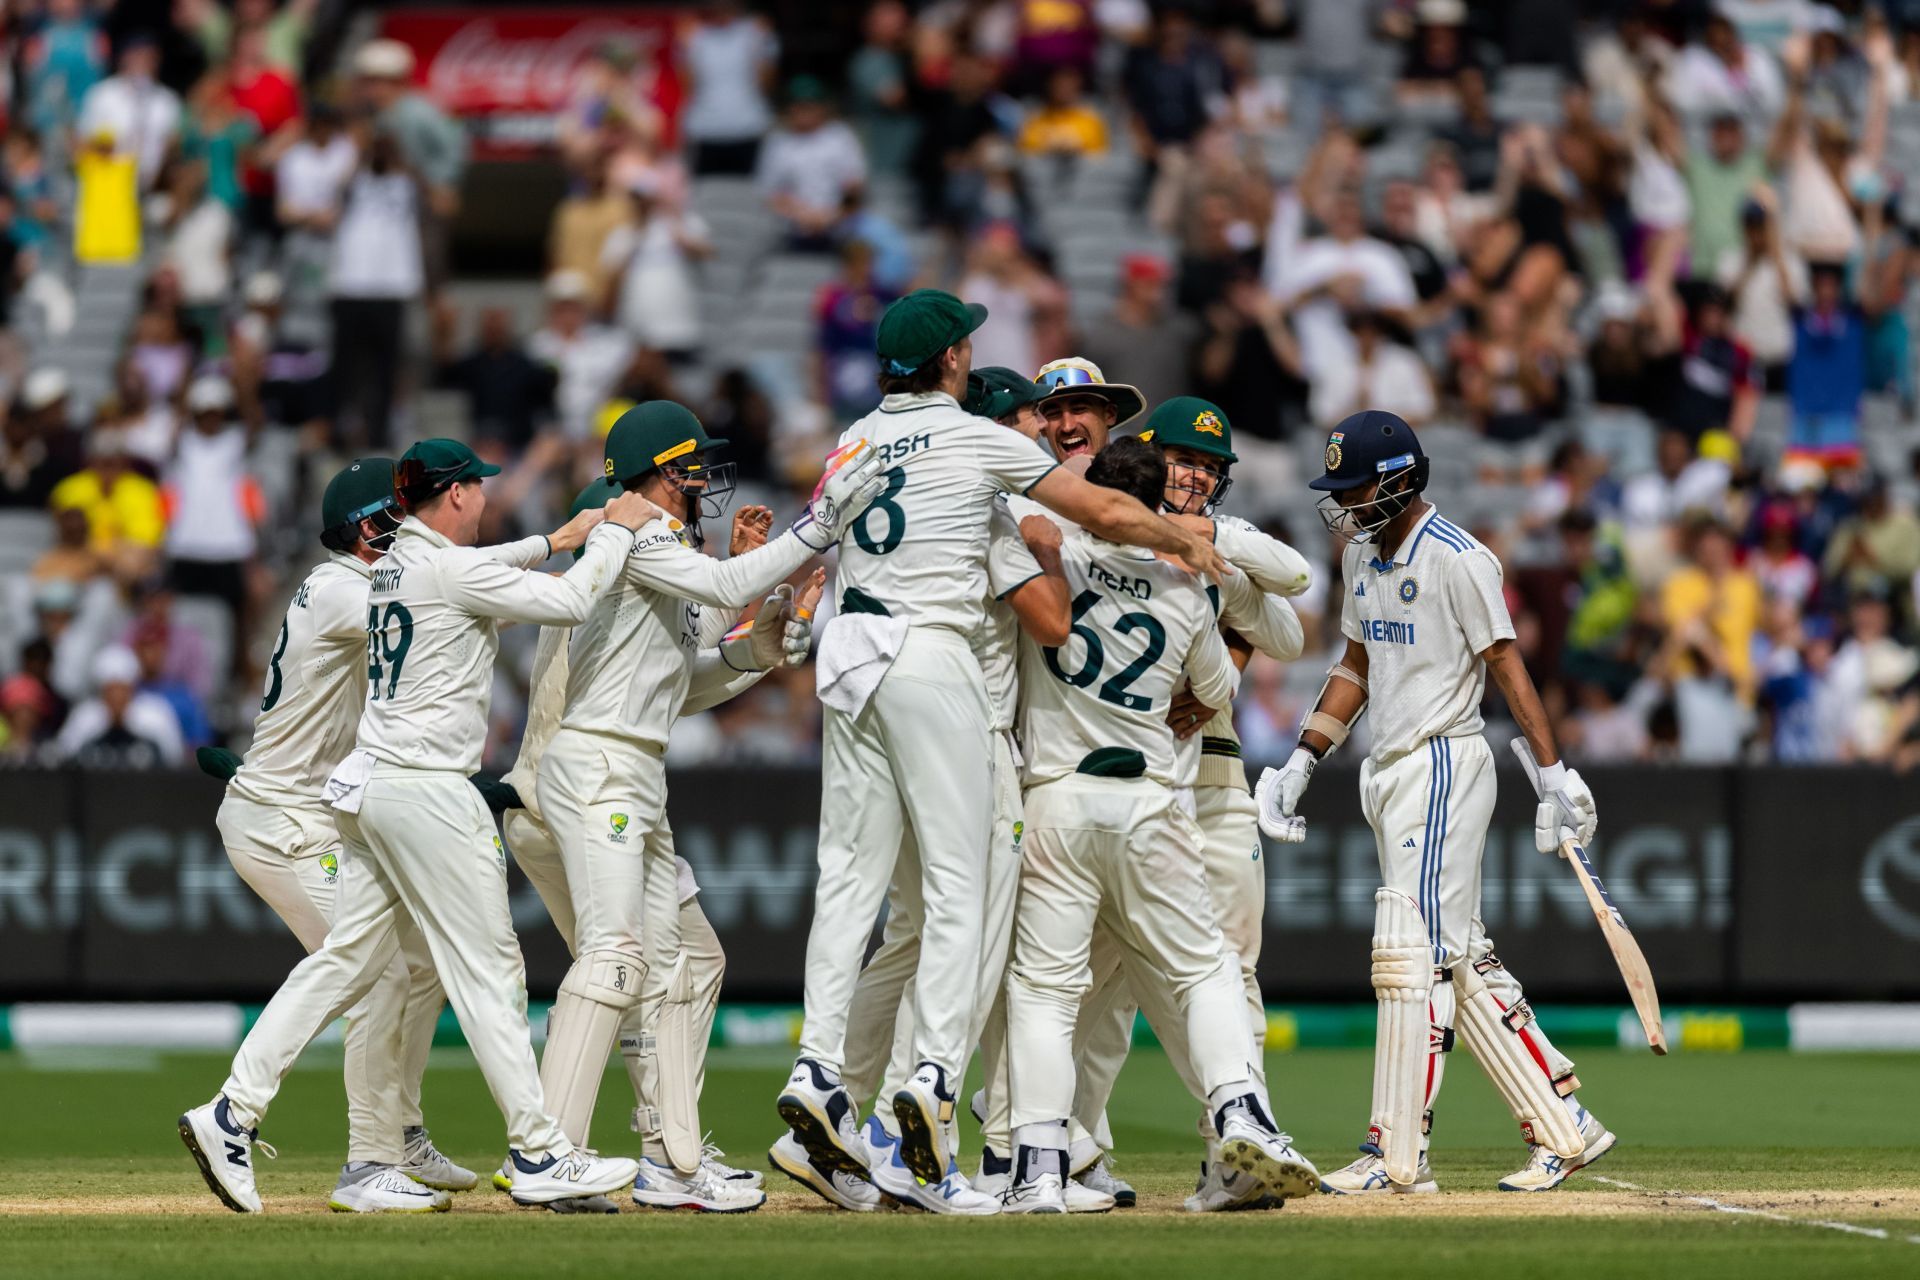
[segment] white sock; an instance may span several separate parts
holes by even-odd
[[[1207,1105],[1210,1113],[1217,1114],[1226,1104],[1255,1091],[1250,1077],[1241,1080],[1221,1085],[1209,1092]]]

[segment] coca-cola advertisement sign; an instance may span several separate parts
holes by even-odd
[[[442,107],[466,121],[480,152],[500,156],[527,155],[553,146],[568,110],[587,113],[597,110],[587,65],[600,53],[612,55],[598,74],[620,77],[614,94],[630,93],[658,110],[672,142],[682,94],[673,58],[674,31],[687,15],[670,9],[621,10],[588,8],[541,7],[521,9],[435,9],[388,12],[381,19],[381,35],[407,44],[416,55],[415,82]]]

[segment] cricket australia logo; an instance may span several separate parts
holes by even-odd
[[[1325,450],[1324,458],[1325,468],[1328,472],[1335,472],[1339,467],[1343,457],[1342,446],[1344,438],[1344,432],[1335,431],[1330,434]]]
[[[614,843],[624,843],[626,838],[626,832],[629,825],[629,815],[623,812],[617,812],[609,815],[609,840]]]
[[[1013,847],[1017,852],[1021,845],[1024,833],[1024,821],[1017,821],[1012,825]]]
[[[1194,420],[1192,425],[1197,432],[1211,435],[1217,437],[1224,437],[1224,426],[1219,416],[1211,410],[1207,410],[1200,413]]]
[[[1398,588],[1398,595],[1403,604],[1411,605],[1417,599],[1419,592],[1419,586],[1416,579],[1409,577],[1401,581]]]
[[[506,870],[507,861],[503,843],[499,835],[494,835],[492,839],[498,865],[503,874]]]
[[[338,856],[334,853],[325,853],[319,856],[319,866],[326,881],[330,884],[336,880],[338,873]]]

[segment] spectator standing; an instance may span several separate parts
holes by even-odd
[[[709,227],[697,213],[669,206],[662,200],[659,179],[647,173],[629,182],[629,220],[609,233],[603,245],[600,267],[609,280],[610,309],[639,348],[662,353],[674,364],[689,364],[697,355],[704,335],[693,263],[713,253]]]
[[[1874,592],[1898,603],[1920,565],[1920,521],[1910,509],[1895,501],[1889,485],[1877,477],[1868,485],[1857,514],[1840,525],[1827,543],[1821,567],[1827,579],[1847,593]]]
[[[232,385],[218,375],[204,375],[191,383],[186,395],[188,426],[181,434],[174,457],[165,474],[165,496],[170,515],[167,544],[170,584],[178,594],[215,598],[227,608],[232,623],[234,674],[245,670],[251,597],[248,567],[256,552],[257,530],[266,517],[264,497],[247,464],[248,432],[233,416],[234,400]]]
[[[1224,95],[1224,75],[1213,52],[1196,38],[1194,18],[1182,8],[1170,7],[1160,11],[1150,43],[1131,51],[1123,78],[1136,148],[1147,161],[1147,179],[1153,190],[1148,203],[1156,207],[1171,203],[1169,189],[1177,191],[1184,181],[1193,144],[1212,119],[1209,101]]]
[[[1792,355],[1788,366],[1787,387],[1792,409],[1787,452],[1811,458],[1829,467],[1851,466],[1859,457],[1859,409],[1867,372],[1866,320],[1862,311],[1845,296],[1843,267],[1832,263],[1816,263],[1811,269],[1811,303],[1795,311]]]
[[[1692,624],[1702,623],[1718,649],[1714,664],[1723,668],[1744,701],[1750,699],[1754,687],[1753,640],[1762,618],[1762,592],[1754,574],[1737,563],[1736,546],[1730,531],[1715,518],[1697,519],[1687,532],[1686,563],[1666,578],[1660,593],[1661,618],[1668,632],[1685,638]],[[1693,651],[1677,659],[1676,672],[1693,672],[1700,668],[1703,644],[1683,639],[1682,646]]]
[[[349,182],[333,241],[329,282],[333,359],[332,374],[342,420],[343,438],[357,447],[384,448],[390,438],[391,416],[404,355],[406,305],[421,296],[425,283],[422,237],[423,207],[418,183],[402,162],[397,141],[390,133],[375,133],[359,170]]]
[[[782,126],[768,138],[758,161],[756,184],[771,210],[782,220],[790,248],[825,251],[832,248],[829,231],[840,218],[847,195],[865,183],[866,163],[853,130],[832,116],[826,87],[816,76],[796,76],[788,86],[788,102]]]
[[[95,695],[72,709],[55,742],[59,757],[87,768],[147,769],[180,765],[185,754],[179,724],[166,699],[139,690],[140,663],[132,652],[118,645],[101,650],[90,666]]]
[[[282,232],[278,269],[289,309],[303,318],[316,317],[324,310],[331,259],[331,241],[340,215],[346,190],[359,165],[359,148],[344,127],[341,112],[332,102],[314,102],[298,138],[291,142],[276,160],[274,184],[277,213]]]
[[[176,21],[190,31],[199,42],[209,62],[225,62],[235,46],[235,31],[261,33],[266,61],[296,77],[301,73],[314,14],[322,0],[234,0],[231,16],[217,0],[175,0]]]
[[[550,274],[545,287],[548,304],[547,323],[530,337],[527,348],[530,355],[553,370],[556,380],[555,403],[559,424],[567,438],[576,442],[590,440],[598,411],[613,394],[635,353],[632,341],[624,332],[589,321],[589,286],[585,277],[576,272],[561,271]]]
[[[446,224],[458,212],[460,188],[468,158],[467,134],[461,125],[449,117],[424,94],[413,89],[414,55],[407,45],[383,38],[362,46],[353,61],[361,94],[377,115],[376,130],[393,138],[399,159],[424,188],[420,236],[427,287],[436,293],[446,274]]]
[[[918,138],[919,124],[909,102],[911,74],[907,44],[911,29],[911,17],[901,0],[879,0],[868,8],[864,21],[864,42],[849,62],[847,71],[850,116],[863,142],[868,163],[876,174],[898,175],[907,173]]]
[[[552,413],[556,378],[553,368],[534,359],[514,334],[511,315],[504,307],[488,307],[480,313],[476,345],[465,356],[453,356],[454,314],[450,306],[437,308],[434,318],[435,381],[438,386],[464,394],[476,449],[490,442],[510,458],[522,455],[533,441],[538,425]]]
[[[1489,193],[1495,188],[1501,174],[1503,131],[1493,114],[1485,74],[1478,66],[1465,66],[1453,74],[1453,79],[1460,110],[1459,118],[1438,131],[1438,138],[1453,149],[1469,193]]]
[[[137,33],[125,39],[120,50],[116,73],[91,86],[81,104],[77,128],[81,137],[92,139],[104,134],[113,136],[117,153],[134,158],[142,191],[153,186],[181,128],[182,110],[179,96],[156,79],[160,64],[160,48],[149,33]]]
[[[166,531],[165,511],[157,485],[133,469],[123,427],[97,424],[87,434],[88,465],[57,483],[48,502],[55,512],[74,507],[86,514],[93,546],[102,554],[122,582],[138,581],[157,567]]]
[[[107,43],[85,0],[46,0],[44,23],[25,45],[21,58],[25,71],[25,102],[31,126],[44,136],[70,126],[89,92],[107,71]]]
[[[17,269],[23,275],[31,273],[43,248],[48,244],[62,215],[54,196],[54,185],[47,171],[39,137],[24,129],[16,128],[7,133],[4,150],[6,192],[14,205],[9,235],[23,260]]]
[[[76,191],[73,233],[74,260],[83,265],[123,266],[138,262],[142,249],[139,173],[134,155],[118,153],[114,134],[104,131],[83,140],[74,159]]]
[[[1741,207],[1741,243],[1724,251],[1718,263],[1718,282],[1732,297],[1731,331],[1750,350],[1768,392],[1785,390],[1787,365],[1793,350],[1794,310],[1808,299],[1809,277],[1806,262],[1783,242],[1771,190],[1763,187],[1764,197],[1751,198]]]
[[[272,141],[297,124],[301,115],[300,93],[289,75],[270,56],[267,30],[259,26],[241,27],[233,38],[227,78],[235,106],[254,123],[259,138]],[[249,155],[241,171],[241,181],[245,202],[243,214],[248,231],[261,234],[277,234],[273,167]]]
[[[1311,388],[1309,405],[1314,422],[1326,428],[1363,409],[1376,409],[1394,413],[1416,429],[1433,416],[1436,404],[1432,382],[1425,365],[1412,350],[1389,339],[1373,312],[1363,309],[1352,312],[1348,323],[1354,346],[1353,359],[1305,369]]]
[[[127,643],[138,660],[140,669],[138,692],[163,699],[173,713],[186,749],[194,749],[212,744],[213,733],[206,709],[197,693],[181,679],[167,672],[169,634],[166,624],[154,621],[145,621],[132,628]]]
[[[1101,368],[1120,371],[1129,383],[1140,388],[1150,406],[1183,393],[1191,383],[1194,350],[1202,334],[1199,322],[1195,316],[1175,310],[1170,303],[1170,271],[1165,261],[1152,255],[1132,254],[1122,260],[1119,292],[1112,309],[1078,339],[1075,349]]]
[[[1880,174],[1871,172],[1855,177],[1851,193],[1861,208],[1862,249],[1855,267],[1856,289],[1868,327],[1868,388],[1895,393],[1912,418],[1915,398],[1911,342],[1906,306],[1916,265],[1907,229],[1899,225],[1888,186]]]
[[[608,236],[632,218],[631,197],[611,181],[609,156],[603,152],[588,160],[582,177],[555,208],[548,235],[548,271],[576,271],[587,279],[593,296],[600,297],[606,292],[610,277],[602,256]]]
[[[984,231],[972,249],[970,268],[959,287],[959,295],[987,307],[988,318],[973,334],[974,358],[980,367],[1001,366],[1024,372],[1034,370],[1061,353],[1047,335],[1057,333],[1066,309],[1065,291],[1027,254],[1013,225],[998,222]]]
[[[1668,352],[1672,363],[1671,386],[1662,421],[1686,433],[1697,448],[1708,433],[1725,433],[1742,442],[1750,436],[1760,394],[1760,381],[1750,353],[1729,330],[1729,297],[1719,285],[1709,283],[1697,287],[1693,307],[1684,310],[1677,301],[1655,305],[1657,346]],[[1655,298],[1670,296],[1659,290]]]
[[[755,173],[761,140],[772,125],[772,111],[768,96],[777,66],[780,44],[763,19],[746,13],[738,0],[713,0],[680,38],[681,64],[688,83],[688,102],[680,125],[692,152],[691,164],[695,175],[745,175]]]
[[[1759,545],[1753,549],[1749,562],[1769,604],[1786,603],[1797,611],[1813,604],[1820,581],[1820,569],[1798,546],[1798,524],[1791,503],[1776,499],[1765,503],[1759,514]]]
[[[1689,150],[1684,168],[1690,204],[1689,247],[1695,275],[1710,275],[1741,242],[1743,209],[1754,197],[1754,190],[1766,183],[1768,176],[1765,158],[1747,142],[1742,118],[1730,109],[1714,113],[1708,132],[1708,146]]]
[[[1766,51],[1743,41],[1730,17],[1716,9],[1708,14],[1698,41],[1689,44],[1669,63],[1664,90],[1668,99],[1681,113],[1699,116],[1722,113],[1737,120],[1740,116],[1770,118],[1780,111],[1786,91],[1780,70]]]
[[[223,336],[224,311],[233,290],[231,259],[237,225],[234,207],[208,189],[202,167],[183,164],[172,170],[172,203],[167,222],[163,261],[178,282],[183,312],[192,328],[202,336],[204,350],[217,351]]]
[[[1313,368],[1352,358],[1353,342],[1345,321],[1345,312],[1363,307],[1401,323],[1418,300],[1411,275],[1397,250],[1365,233],[1360,191],[1346,186],[1333,194],[1326,211],[1326,235],[1302,241],[1269,243],[1269,279],[1276,279],[1276,298],[1290,311],[1304,367]]]
[[[1028,114],[1022,125],[1019,136],[1020,149],[1029,154],[1080,156],[1104,153],[1109,146],[1105,118],[1085,100],[1085,78],[1078,66],[1066,65],[1055,68],[1047,77],[1044,103]]]
[[[1365,61],[1368,47],[1390,5],[1383,0],[1302,0],[1293,7],[1297,15],[1298,68],[1296,81],[1300,97],[1298,124],[1313,137],[1323,132],[1331,116],[1348,125],[1360,123],[1370,108]]]
[[[839,278],[821,287],[815,306],[818,394],[833,414],[836,424],[850,423],[876,408],[880,398],[876,382],[878,368],[873,346],[880,316],[896,294],[876,283],[873,276],[874,254],[864,242],[848,241],[841,248],[842,269]]]
[[[1002,128],[993,103],[994,67],[988,60],[968,52],[956,52],[951,62],[946,87],[928,93],[920,111],[921,131],[912,166],[923,217],[953,231],[971,228],[985,194],[984,151]]]
[[[222,76],[210,74],[202,78],[192,90],[192,109],[181,136],[181,159],[199,169],[207,195],[222,202],[238,219],[245,206],[244,170],[249,153],[262,136],[257,122],[240,109],[229,82]]]
[[[60,369],[45,367],[30,371],[16,400],[0,424],[0,509],[40,509],[46,507],[58,483],[81,468],[81,440],[68,424],[69,383]]]

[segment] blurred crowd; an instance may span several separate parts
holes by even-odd
[[[1319,647],[1291,671],[1257,660],[1237,711],[1249,755],[1283,757],[1336,638],[1338,557],[1306,501],[1327,427],[1360,407],[1388,408],[1415,424],[1435,461],[1434,500],[1501,554],[1519,636],[1570,754],[1580,762],[1920,762],[1920,451],[1912,345],[1920,123],[1920,5],[1908,0],[1501,0],[959,0],[834,7],[858,48],[805,29],[806,6],[690,5],[669,41],[600,45],[579,64],[547,158],[567,184],[544,229],[545,269],[522,305],[464,305],[451,251],[467,191],[468,133],[429,96],[407,45],[351,35],[328,0],[186,0],[160,7],[43,0],[7,6],[0,300],[13,319],[1,352],[0,521],[39,520],[32,556],[0,557],[0,756],[31,761],[170,762],[207,741],[243,743],[286,594],[318,552],[308,527],[318,485],[348,456],[404,448],[436,397],[483,454],[507,467],[489,507],[495,537],[542,527],[597,470],[605,428],[631,402],[671,396],[732,442],[745,500],[791,510],[836,431],[875,406],[873,328],[893,297],[935,283],[989,307],[974,361],[1028,370],[1071,353],[1157,401],[1190,391],[1224,408],[1241,457],[1229,507],[1300,544],[1326,571],[1303,607]],[[818,748],[809,673],[802,669],[682,726],[671,752],[680,763],[805,762]],[[100,325],[112,350],[104,387],[81,385],[66,340]],[[525,687],[507,662],[496,693],[497,758],[511,756]],[[793,360],[756,347],[797,333]]]

